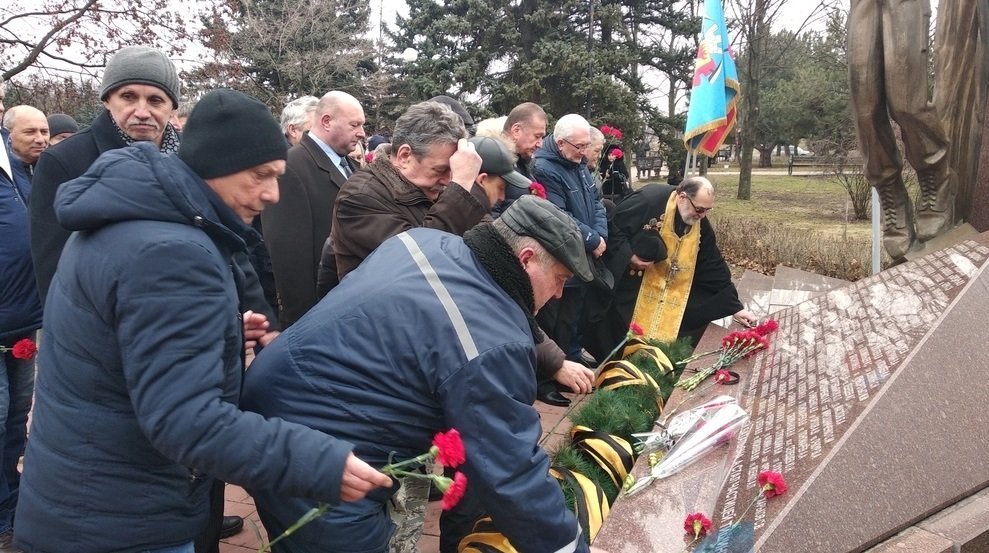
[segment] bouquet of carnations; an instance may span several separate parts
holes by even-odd
[[[706,379],[720,370],[725,369],[740,359],[750,357],[760,350],[768,348],[769,342],[767,336],[779,328],[775,320],[770,319],[764,323],[750,329],[730,333],[723,338],[720,349],[693,357],[687,360],[694,360],[709,354],[718,353],[718,360],[711,366],[697,371],[693,376],[679,381],[676,386],[688,391],[692,390]]]

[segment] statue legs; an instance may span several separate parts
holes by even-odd
[[[931,11],[929,0],[852,0],[848,23],[848,52],[851,94],[862,154],[865,161],[864,175],[880,194],[885,226],[884,244],[890,256],[896,259],[902,258],[916,239],[927,241],[953,225],[954,186],[948,168],[948,142],[934,106],[928,99],[927,86],[928,64],[927,36]],[[921,191],[915,224],[910,203],[902,182],[902,162],[890,118],[899,124],[906,158],[917,173]]]
[[[913,245],[916,239],[916,234],[914,228],[914,216],[912,202],[901,178],[897,176],[894,180],[875,185],[880,198],[883,222],[883,246],[892,259],[902,259]]]

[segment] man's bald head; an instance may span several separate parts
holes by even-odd
[[[315,120],[310,132],[341,156],[345,156],[354,150],[359,142],[365,137],[364,128],[365,118],[363,108],[357,99],[348,93],[341,91],[329,91],[321,98],[317,106]]]
[[[49,126],[45,114],[36,108],[28,105],[20,105],[7,110],[3,118],[3,126],[10,131],[10,139],[11,147],[17,157],[25,163],[32,164],[36,163],[41,154],[49,144]]]

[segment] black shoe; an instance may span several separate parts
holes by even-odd
[[[230,537],[241,532],[244,526],[244,521],[242,517],[238,516],[224,516],[222,520],[219,537],[222,539]]]
[[[558,391],[554,390],[550,390],[545,392],[541,392],[537,394],[537,400],[552,406],[566,407],[570,405],[572,402]]]

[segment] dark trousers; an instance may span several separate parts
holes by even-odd
[[[206,528],[203,533],[196,537],[194,545],[196,553],[219,553],[219,539],[223,516],[225,483],[215,479],[210,491],[210,502],[209,515]]]
[[[458,543],[466,536],[472,532],[475,522],[486,514],[476,497],[476,493],[472,495],[469,485],[466,494],[452,510],[442,511],[440,518],[440,553],[458,553]],[[452,478],[456,471],[444,467],[444,474]]]
[[[569,360],[579,361],[581,350],[581,336],[585,327],[584,314],[584,307],[587,285],[582,284],[575,286],[566,286],[560,299],[552,299],[536,314],[536,320],[549,337],[559,345]]]

